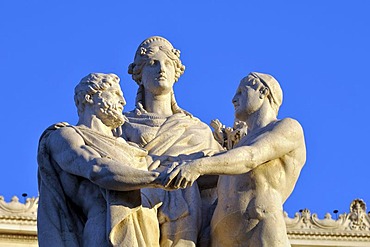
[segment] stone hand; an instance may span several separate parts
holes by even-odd
[[[156,173],[157,177],[153,180],[152,185],[156,188],[160,188],[165,189],[164,185],[163,187],[163,182],[167,175],[168,174],[164,171],[160,172],[155,170],[150,172]]]
[[[171,171],[167,176],[164,182],[164,186],[169,189],[183,189],[192,186],[194,182],[201,175],[198,171],[197,166],[192,162],[183,162]]]
[[[155,160],[157,161],[151,162],[152,163],[148,166],[148,170],[150,171],[155,170],[161,165],[161,161],[159,160]],[[151,157],[149,156],[148,156],[146,157]]]
[[[159,160],[156,161],[152,163],[153,166],[151,167],[155,167],[155,170],[151,170],[151,172],[155,172],[157,175],[156,179],[152,183],[156,186],[155,187],[164,189],[169,190],[174,190],[174,188],[168,188],[164,186],[164,183],[167,178],[167,177],[173,170],[175,168],[180,164],[177,162],[168,163],[164,162],[159,165]]]

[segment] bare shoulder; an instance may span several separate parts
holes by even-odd
[[[290,118],[285,118],[278,121],[277,122],[273,128],[279,131],[283,131],[283,132],[288,135],[292,135],[303,136],[303,130],[301,125],[297,120]]]

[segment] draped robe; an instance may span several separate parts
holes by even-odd
[[[84,141],[86,145],[94,149],[103,158],[108,158],[139,169],[147,170],[146,157],[147,151],[130,145],[121,138],[111,137],[81,126],[73,126],[66,123],[60,123],[51,126],[43,133],[40,139],[38,151],[38,176],[40,196],[38,210],[38,233],[40,246],[64,246],[68,247],[87,246],[109,246],[132,247],[159,246],[159,227],[155,208],[143,207],[141,201],[140,190],[126,191],[112,191],[101,188],[79,175],[78,167],[72,167],[64,171],[53,158],[49,150],[50,134],[60,128],[73,128]],[[85,232],[89,221],[93,224],[91,232]],[[93,240],[86,239],[86,235]],[[87,201],[94,200],[92,204]]]
[[[147,150],[152,157],[157,157],[162,160],[169,157],[178,161],[190,159],[194,159],[212,155],[223,150],[214,138],[209,127],[198,119],[181,113],[177,113],[167,117],[160,116],[152,113],[141,113],[136,110],[125,114],[129,121],[125,122],[123,126],[123,137],[127,140],[138,144]],[[181,243],[181,239],[185,239],[196,243],[202,222],[201,221],[202,217],[201,213],[202,203],[197,184],[195,182],[192,187],[182,190],[170,191],[166,191],[159,189],[146,189],[142,190],[143,197],[147,199],[151,205],[159,205],[158,219],[161,225],[161,246],[175,245],[182,246],[195,246],[191,244]],[[208,209],[204,210],[207,214]]]

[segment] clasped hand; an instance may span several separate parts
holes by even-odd
[[[162,171],[159,176],[157,180],[163,187],[164,189],[169,190],[183,189],[192,186],[195,181],[199,178],[200,174],[197,170],[197,168],[193,161],[184,161],[180,162],[173,162]]]

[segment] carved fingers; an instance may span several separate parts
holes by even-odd
[[[188,164],[184,162],[169,173],[164,181],[164,186],[168,189],[184,189],[193,185],[193,184],[200,175],[194,168],[195,167]]]
[[[161,162],[160,160],[156,160],[150,164],[148,168],[149,171],[157,169],[161,163]],[[151,156],[146,156],[149,157]]]

